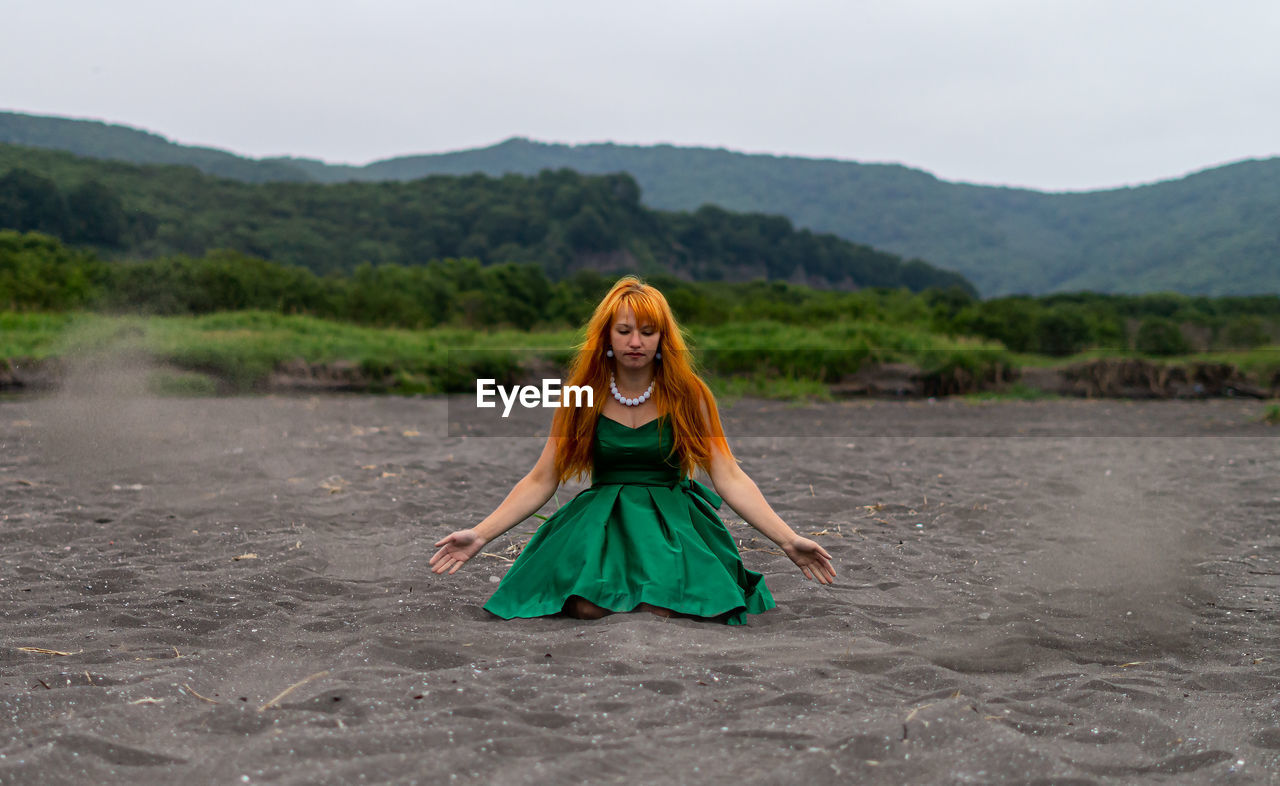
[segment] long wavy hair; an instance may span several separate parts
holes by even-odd
[[[665,298],[659,290],[634,276],[626,276],[618,280],[598,305],[586,325],[585,335],[571,364],[566,385],[589,386],[593,389],[593,407],[561,407],[555,412],[552,435],[556,437],[555,466],[559,481],[590,474],[593,463],[593,438],[609,389],[610,377],[615,368],[615,359],[606,357],[612,327],[624,305],[630,308],[638,326],[651,325],[660,332],[659,349],[663,357],[654,361],[654,400],[661,417],[669,419],[673,427],[674,441],[671,455],[678,456],[682,475],[690,475],[698,466],[709,472],[713,449],[731,458],[712,392],[695,371],[684,336]]]

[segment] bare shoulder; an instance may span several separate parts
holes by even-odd
[[[719,415],[714,397],[709,392],[700,400],[700,407],[704,432],[708,437],[712,446],[711,455],[712,466],[723,462],[723,458],[733,456],[719,419]],[[732,463],[736,466],[736,460]]]
[[[712,394],[709,389],[704,392],[700,398],[699,405],[702,417],[709,423],[711,422],[713,413],[718,417],[718,408],[713,394]]]

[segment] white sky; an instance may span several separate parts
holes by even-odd
[[[1165,179],[1237,159],[1280,155],[1280,3],[1275,0],[802,0],[447,0],[220,0],[0,0],[6,32],[0,51],[0,109],[99,119],[145,128],[183,143],[208,145],[251,156],[294,154],[347,163],[486,145],[517,135],[544,141],[698,145],[737,150],[907,164],[947,179],[1058,190],[1099,188]]]

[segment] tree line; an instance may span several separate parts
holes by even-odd
[[[90,310],[173,315],[248,310],[301,314],[379,327],[424,328],[445,325],[479,328],[509,326],[524,329],[581,325],[617,276],[584,269],[554,281],[536,264],[481,264],[477,259],[447,259],[416,266],[362,264],[350,273],[317,274],[303,267],[279,264],[227,250],[142,260],[107,261],[94,251],[71,247],[44,233],[0,231],[0,311],[54,311]],[[937,334],[981,337],[999,341],[1012,351],[1062,356],[1092,348],[1133,349],[1151,354],[1180,354],[1196,348],[1248,348],[1274,342],[1280,319],[1280,296],[1208,297],[1172,294],[1130,295],[1077,294],[980,300],[961,287],[913,292],[906,289],[822,290],[780,282],[690,282],[666,273],[647,277],[664,292],[681,322],[693,325],[764,322],[813,326],[848,321],[918,326]]]
[[[483,264],[524,263],[537,265],[554,281],[583,269],[636,270],[702,280],[793,280],[831,288],[904,287],[915,291],[956,286],[974,292],[971,284],[958,274],[824,234],[796,229],[788,219],[772,215],[732,213],[709,205],[691,212],[656,211],[642,206],[637,182],[627,174],[588,176],[564,169],[528,176],[434,176],[406,182],[316,184],[283,182],[255,184],[211,177],[188,167],[144,166],[79,158],[60,152],[0,146],[0,228],[47,233],[72,244],[92,246],[116,258],[146,258],[179,255],[198,256],[222,248],[319,273],[353,273],[361,264],[417,267],[435,260],[472,258]]]
[[[182,146],[141,131],[93,122],[0,113],[0,153],[0,173],[19,165],[55,178],[64,189],[77,185],[61,173],[68,165],[24,144],[125,161],[189,165],[210,174],[250,182],[316,181],[323,182],[413,180],[431,175],[481,173],[534,175],[545,169],[569,168],[585,174],[629,172],[643,188],[646,204],[657,209],[692,211],[709,202],[732,211],[787,215],[796,225],[854,240],[907,258],[919,257],[963,274],[985,294],[1087,290],[1118,292],[1176,291],[1211,294],[1280,291],[1280,269],[1275,264],[1274,216],[1280,204],[1280,158],[1238,162],[1169,181],[1138,187],[1065,194],[947,182],[904,166],[743,154],[711,149],[603,144],[565,146],[514,139],[487,148],[389,159],[358,167],[300,159],[253,160],[214,150]],[[202,253],[202,249],[168,248],[149,253]],[[255,248],[241,251],[295,263]],[[156,184],[144,184],[143,193],[156,193]],[[133,176],[111,169],[111,178]]]

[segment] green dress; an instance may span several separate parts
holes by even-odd
[[[698,480],[682,477],[676,458],[667,459],[673,443],[672,427],[667,418],[659,418],[634,429],[600,415],[595,433],[593,484],[541,524],[483,608],[504,619],[550,615],[560,612],[570,596],[576,595],[612,611],[630,611],[643,602],[696,617],[719,618],[732,625],[746,624],[746,613],[759,613],[776,606],[761,574],[745,569],[733,538],[717,514],[722,499]]]

